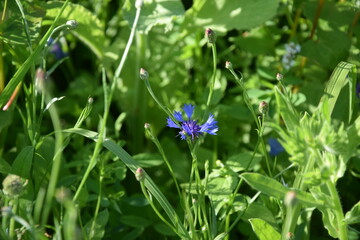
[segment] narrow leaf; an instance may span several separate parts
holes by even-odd
[[[19,176],[26,179],[30,179],[31,174],[31,170],[34,154],[34,147],[32,146],[27,146],[20,152],[13,163],[11,170],[11,173]]]

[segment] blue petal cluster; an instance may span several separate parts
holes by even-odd
[[[213,135],[215,135],[218,130],[217,122],[214,118],[214,114],[210,114],[207,120],[204,124],[201,125],[200,126],[196,120],[192,120],[192,116],[195,108],[196,107],[190,104],[185,104],[183,108],[182,108],[186,115],[188,120],[184,120],[181,112],[174,111],[173,117],[181,124],[177,125],[169,116],[167,119],[167,126],[172,128],[176,128],[180,129],[179,134],[181,139],[184,140],[188,137],[189,137],[193,140],[206,133]]]
[[[270,146],[270,153],[268,153],[272,156],[276,156],[285,151],[285,150],[278,140],[275,138],[270,138],[268,139],[268,143]]]

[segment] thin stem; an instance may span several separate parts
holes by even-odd
[[[178,233],[177,232],[176,228],[172,227],[174,226],[168,222],[162,215],[158,210],[154,204],[151,198],[147,192],[147,190],[145,186],[143,181],[140,181],[141,188],[143,193],[145,197],[146,198],[153,209],[154,211],[163,222],[167,225],[176,233]]]
[[[91,171],[96,164],[96,160],[99,153],[102,147],[104,137],[105,129],[106,124],[109,113],[112,97],[116,86],[116,82],[118,81],[126,59],[135,34],[136,28],[140,16],[141,8],[140,6],[136,11],[136,15],[134,21],[128,41],[121,59],[118,67],[115,73],[115,76],[111,86],[109,96],[105,96],[105,107],[104,111],[102,124],[92,157],[82,179],[78,188],[73,198],[75,202],[78,198],[80,193]],[[103,69],[103,83],[105,80],[105,73]],[[105,93],[108,91],[106,90],[103,92]]]
[[[94,214],[93,223],[92,221],[91,227],[89,233],[89,237],[92,238],[94,237],[95,231],[95,227],[98,214],[100,209],[100,205],[102,197],[102,188],[104,176],[104,161],[102,158],[100,166],[99,181],[99,190],[97,202]]]
[[[207,107],[208,108],[209,108],[211,101],[213,93],[216,76],[217,66],[217,54],[216,45],[217,44],[213,43],[210,45],[212,46],[213,60],[213,69],[212,80],[211,80],[209,93],[206,105]]]

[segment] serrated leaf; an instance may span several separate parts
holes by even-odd
[[[139,19],[137,28],[138,30],[147,34],[154,26],[159,25],[165,25],[165,32],[171,30],[174,19],[179,18],[183,16],[185,12],[184,8],[180,0],[149,0],[145,1],[143,6],[142,6],[140,18]],[[129,22],[129,26],[132,26],[134,19],[136,10],[134,5],[134,1],[126,0],[123,9],[123,14],[125,19]]]
[[[259,239],[260,240],[277,240],[281,238],[281,234],[275,230],[272,226],[265,221],[261,219],[253,218],[255,219],[249,219],[249,221],[251,225],[253,230]]]
[[[240,175],[251,187],[268,195],[276,198],[280,200],[283,200],[287,192],[291,191],[295,191],[297,200],[303,204],[309,207],[319,206],[323,206],[325,202],[316,199],[310,194],[306,192],[295,189],[291,189],[286,187],[277,181],[269,177],[256,173],[244,173]]]
[[[240,0],[234,1],[218,0],[216,1],[195,1],[193,5],[193,11],[191,8],[188,14],[188,21],[193,22],[196,26],[209,27],[220,30],[227,31],[234,29],[240,30],[253,28],[260,25],[274,16],[277,12],[279,1],[275,0],[261,1],[255,0],[257,1]]]
[[[351,210],[346,213],[344,220],[346,224],[353,224],[360,223],[360,201],[354,205]]]
[[[90,11],[84,7],[78,4],[70,3],[65,9],[58,23],[63,24],[67,21],[73,19],[77,21],[78,25],[76,29],[71,30],[72,35],[73,34],[87,46],[88,46],[99,59],[102,59],[104,54],[103,52],[105,40],[104,27],[98,18]],[[63,3],[61,2],[48,2],[42,6],[47,10],[45,18],[49,21],[43,21],[43,25],[51,24],[53,19],[57,16],[59,10]]]

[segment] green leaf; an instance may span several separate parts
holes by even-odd
[[[281,234],[275,230],[272,226],[265,221],[261,219],[253,218],[254,219],[249,219],[249,221],[251,225],[253,230],[259,239],[260,240],[277,240],[281,238]]]
[[[88,235],[90,239],[97,240],[98,240],[102,239],[105,233],[105,227],[108,221],[109,217],[109,213],[107,209],[104,210],[98,214],[95,220],[95,225],[93,229],[93,232],[90,233],[91,227],[93,223],[94,219],[92,219],[86,224],[84,228]]]
[[[171,205],[150,177],[150,176],[145,173],[145,177],[144,182],[145,185],[148,190],[159,203],[166,213],[174,226],[178,231],[177,233],[181,238],[186,239],[191,239],[188,232],[182,224],[180,219]],[[122,147],[118,145],[110,139],[104,139],[103,146],[120,158],[121,161],[135,174],[136,171],[140,166]],[[97,141],[98,132],[89,131],[84,129],[76,128],[69,129],[63,130],[64,132],[75,133],[96,141]]]
[[[138,154],[133,156],[133,159],[137,161],[141,167],[145,168],[150,167],[158,166],[164,163],[164,161],[161,156],[160,154],[148,153],[140,153]]]
[[[325,88],[324,93],[320,101],[319,106],[326,100],[329,102],[327,107],[329,112],[325,115],[332,115],[334,108],[340,94],[340,92],[344,87],[345,85],[349,84],[349,101],[348,118],[348,122],[350,122],[352,117],[355,100],[355,92],[357,75],[356,70],[356,65],[345,62],[340,62],[336,67],[333,72]]]
[[[248,167],[248,171],[249,170],[251,169],[257,164],[261,161],[262,157],[259,155],[255,155],[251,163],[251,165],[250,163],[253,154],[251,153],[242,153],[231,156],[229,159],[226,160],[226,166],[227,166],[232,170],[236,172],[244,171]],[[250,164],[249,168],[248,166],[249,164]]]
[[[11,167],[4,159],[0,157],[0,173],[7,174],[9,174],[11,170]]]
[[[234,1],[221,0],[213,1],[207,1],[199,0],[194,2],[193,6],[187,13],[188,21],[190,24],[194,24],[198,27],[210,27],[224,31],[228,31],[234,29],[240,30],[253,28],[260,25],[274,16],[277,12],[279,0],[257,1],[240,0]]]
[[[165,25],[165,32],[166,32],[172,29],[174,19],[181,18],[185,14],[184,8],[180,0],[149,0],[144,2],[144,4],[141,10],[141,14],[138,23],[137,29],[147,34],[154,26],[159,25]],[[134,5],[134,1],[126,0],[123,8],[123,12],[124,18],[128,21],[130,26],[132,26],[135,16],[136,10]]]
[[[344,220],[346,224],[353,224],[360,223],[360,201],[354,205],[351,210],[346,213]]]
[[[256,173],[244,173],[240,175],[252,188],[253,188],[261,192],[274,197],[280,200],[283,200],[285,196],[288,191],[295,191],[297,200],[303,204],[309,207],[319,206],[323,206],[325,202],[316,199],[310,194],[306,192],[298,190],[294,190],[286,187],[277,181],[269,177]]]
[[[26,179],[30,179],[31,175],[32,161],[33,163],[34,153],[34,147],[32,146],[27,146],[20,152],[13,163],[11,170],[11,173],[19,176]]]
[[[94,54],[100,59],[102,59],[104,54],[103,52],[105,40],[104,26],[96,16],[90,11],[82,6],[78,4],[69,3],[65,9],[59,21],[59,23],[63,24],[67,21],[73,19],[77,21],[78,25],[76,29],[71,30],[71,34],[73,34],[87,46],[91,49]],[[48,2],[42,6],[47,10],[45,18],[51,21],[44,21],[43,25],[51,24],[53,19],[56,17],[59,12],[59,10],[63,3],[61,2]]]
[[[278,110],[278,112],[282,114],[281,115],[283,119],[288,130],[292,131],[293,130],[299,125],[299,118],[297,113],[291,104],[291,102],[281,91],[278,87],[274,87],[276,99]]]
[[[150,225],[151,225],[152,222],[149,220],[145,218],[133,215],[124,215],[126,216],[121,216],[120,222],[121,222],[126,225],[137,228],[144,228]]]

